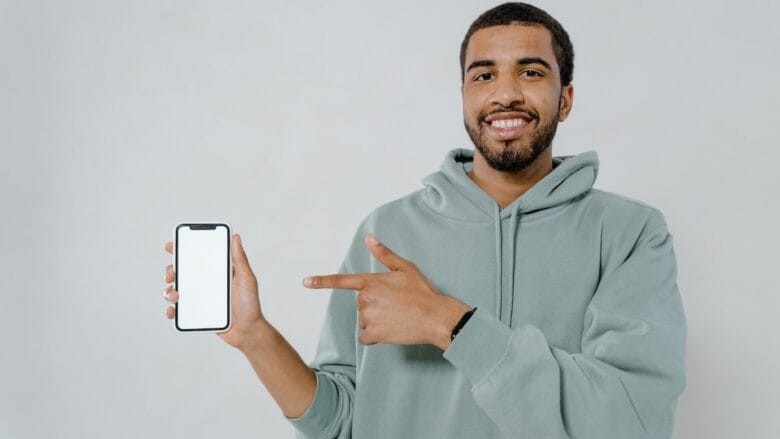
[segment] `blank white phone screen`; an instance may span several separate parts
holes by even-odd
[[[179,299],[176,306],[176,325],[178,330],[217,330],[227,328],[229,308],[229,231],[227,226],[223,224],[205,225],[191,224],[178,226],[176,232],[176,289],[179,293]]]

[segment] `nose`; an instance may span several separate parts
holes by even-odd
[[[523,104],[524,100],[524,96],[521,83],[518,78],[511,75],[500,75],[494,82],[494,87],[492,95],[492,101],[505,107],[509,107],[517,103]]]

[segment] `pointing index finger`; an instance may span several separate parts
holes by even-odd
[[[304,279],[303,283],[305,287],[316,289],[326,288],[350,290],[360,290],[364,288],[371,274],[367,273],[368,274],[338,274],[314,276],[310,276]]]

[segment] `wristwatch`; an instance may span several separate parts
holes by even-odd
[[[477,309],[475,306],[474,308],[464,313],[464,314],[459,321],[452,330],[451,337],[452,342],[456,336],[460,331],[469,319]]]

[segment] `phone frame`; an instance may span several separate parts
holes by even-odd
[[[174,289],[178,290],[178,251],[179,229],[185,227],[189,227],[193,226],[205,228],[210,228],[225,227],[227,230],[227,315],[227,324],[225,327],[211,328],[181,328],[178,324],[178,300],[175,304],[175,315],[174,319],[175,327],[180,332],[207,332],[219,333],[229,331],[232,325],[232,321],[231,317],[232,311],[231,297],[232,261],[230,246],[232,235],[232,228],[228,222],[222,221],[213,222],[209,221],[186,221],[176,225],[174,229],[174,253],[173,251],[175,277],[174,282]]]

